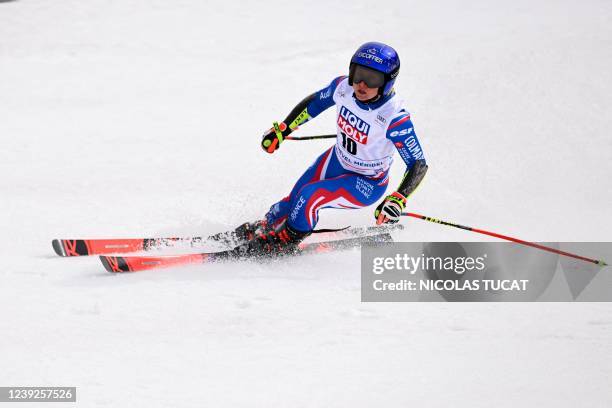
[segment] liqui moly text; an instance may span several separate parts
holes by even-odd
[[[345,107],[343,105],[340,109],[340,113],[338,116],[337,123],[340,129],[349,137],[362,144],[367,144],[367,139],[370,127],[371,126],[358,117]]]

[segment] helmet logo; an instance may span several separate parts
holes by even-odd
[[[378,56],[363,52],[360,52],[356,55],[359,57],[375,61],[377,63],[381,64],[383,63],[383,59],[379,57]]]
[[[377,53],[377,50],[375,48],[371,48],[367,50],[368,53],[375,54]]]

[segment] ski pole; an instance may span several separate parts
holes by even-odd
[[[517,243],[553,253],[573,258],[603,266],[607,266],[608,264],[602,260],[597,260],[570,253],[545,246],[535,243],[526,241],[516,238],[471,227],[457,224],[414,213],[407,212],[402,214],[402,215],[416,218],[435,223],[457,228],[490,236]]]
[[[338,136],[334,134],[329,134],[327,135],[318,135],[308,136],[298,137],[288,136],[284,139],[287,140],[297,140],[295,141],[304,140],[309,140],[326,139],[330,139],[335,138]]]

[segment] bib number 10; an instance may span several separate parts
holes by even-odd
[[[357,154],[357,142],[349,137],[343,132],[340,132],[342,136],[342,145],[349,153],[353,155]]]

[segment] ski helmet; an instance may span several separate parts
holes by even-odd
[[[400,61],[398,54],[393,48],[385,44],[377,42],[367,42],[359,47],[352,57],[351,60],[349,74],[349,83],[352,87],[357,66],[362,66],[384,74],[383,84],[379,89],[379,94],[386,96],[390,94],[393,88],[396,79],[399,73]]]

